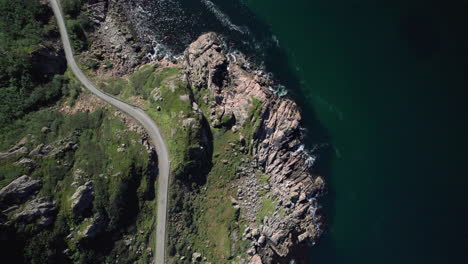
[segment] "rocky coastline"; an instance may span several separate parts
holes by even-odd
[[[300,128],[301,116],[299,108],[291,99],[278,96],[269,88],[275,84],[265,72],[248,70],[245,66],[248,62],[242,54],[226,56],[222,49],[223,43],[220,37],[213,32],[201,36],[187,48],[183,63],[186,75],[192,89],[207,89],[215,100],[211,105],[211,122],[221,121],[225,116],[234,116],[235,122],[231,129],[235,130],[247,121],[252,97],[260,100],[261,104],[258,125],[251,140],[252,154],[253,159],[250,166],[246,166],[239,172],[240,178],[235,184],[238,188],[238,196],[233,198],[233,205],[240,207],[241,216],[255,223],[254,216],[259,207],[258,194],[262,189],[268,190],[270,197],[277,205],[272,216],[265,216],[261,223],[252,224],[244,232],[244,238],[252,241],[252,246],[247,253],[253,256],[252,260],[259,259],[254,255],[259,254],[268,264],[275,255],[282,257],[287,256],[291,248],[300,243],[314,244],[322,233],[322,218],[319,212],[320,206],[317,200],[324,192],[325,186],[323,177],[310,173],[315,159],[305,151],[302,141],[303,133]],[[267,180],[261,184],[255,176],[255,171],[259,171],[267,176]],[[240,135],[241,138],[247,135]]]
[[[253,69],[247,58],[241,53],[229,53],[222,37],[214,33],[203,34],[188,47],[182,56],[170,59],[154,55],[151,40],[134,27],[121,1],[97,1],[88,1],[85,7],[93,20],[93,29],[88,33],[92,44],[89,50],[79,56],[84,60],[91,58],[99,62],[96,72],[98,76],[110,78],[128,75],[143,65],[151,62],[166,67],[176,66],[183,69],[183,77],[194,94],[202,91],[205,96],[201,99],[210,107],[203,113],[212,127],[223,126],[239,135],[239,146],[233,147],[250,155],[251,159],[245,161],[236,173],[236,180],[231,184],[237,188],[237,194],[230,197],[233,206],[239,211],[240,218],[249,223],[239,239],[247,242],[248,247],[244,258],[238,263],[272,263],[275,258],[293,258],[290,254],[294,248],[313,245],[317,242],[323,232],[324,221],[321,213],[319,199],[324,194],[326,186],[323,177],[313,173],[314,157],[304,150],[303,139],[304,133],[301,127],[302,118],[300,109],[292,99],[277,94],[273,89],[278,84],[262,69]],[[259,220],[258,216],[265,198],[274,205],[271,213]],[[250,136],[239,129],[245,126],[246,122],[251,122],[253,129]],[[251,109],[257,103],[257,115],[251,118]],[[195,109],[199,106],[192,97],[192,104]]]

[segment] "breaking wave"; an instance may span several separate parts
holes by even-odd
[[[243,34],[247,34],[250,33],[247,27],[241,27],[231,22],[231,20],[228,15],[227,15],[223,12],[212,2],[208,0],[201,0],[202,3],[206,6],[208,10],[210,10],[221,23],[225,26],[232,30],[238,31],[239,32]]]

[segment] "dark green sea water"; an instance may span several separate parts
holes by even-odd
[[[467,263],[468,247],[468,230],[466,198],[468,176],[467,169],[467,107],[466,103],[468,48],[468,5],[460,1],[430,1],[316,0],[245,0],[247,5],[263,23],[269,26],[287,56],[287,65],[276,66],[289,68],[302,85],[287,87],[303,108],[310,135],[311,144],[322,139],[324,135],[314,135],[315,119],[322,124],[333,146],[334,152],[330,167],[326,170],[330,191],[325,202],[330,225],[328,232],[314,249],[310,250],[310,263]]]
[[[162,1],[128,0],[130,8],[139,6],[146,10],[139,19],[141,29],[175,53],[181,53],[189,43],[205,32],[214,31],[226,36],[229,46],[239,49],[258,62],[262,62],[287,89],[303,110],[304,124],[308,131],[307,147],[311,149],[318,144],[329,143],[329,147],[318,151],[317,170],[324,175],[330,189],[322,202],[327,216],[328,230],[316,247],[297,254],[296,259],[302,260],[309,254],[308,263],[326,264],[345,263],[373,264],[388,263],[468,263],[468,210],[466,194],[468,187],[467,97],[468,79],[468,0],[288,0],[168,0]]]

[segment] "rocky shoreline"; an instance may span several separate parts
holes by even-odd
[[[250,224],[242,235],[244,240],[249,241],[250,245],[247,251],[247,260],[253,263],[271,263],[274,257],[288,257],[293,248],[316,243],[323,231],[323,220],[318,199],[325,191],[325,184],[322,176],[311,173],[315,158],[304,150],[303,139],[304,133],[301,129],[301,112],[296,103],[288,97],[280,97],[271,87],[276,87],[276,82],[264,71],[251,68],[248,60],[241,53],[227,54],[226,44],[216,33],[208,33],[201,36],[186,49],[185,54],[172,63],[160,58],[151,57],[152,44],[147,37],[138,34],[131,23],[125,22],[129,12],[124,12],[120,1],[91,1],[87,8],[94,18],[95,30],[90,34],[93,44],[85,56],[92,56],[101,61],[109,61],[114,66],[110,69],[103,64],[97,70],[98,74],[104,76],[122,76],[132,72],[140,65],[146,64],[153,58],[161,65],[178,66],[182,67],[187,81],[192,90],[207,90],[205,101],[210,104],[209,115],[205,116],[213,124],[219,124],[228,119],[233,121],[228,128],[235,131],[247,122],[252,122],[254,126],[253,136],[239,134],[239,142],[250,138],[248,145],[252,154],[252,159],[245,163],[237,172],[238,179],[234,184],[237,188],[237,196],[232,198],[233,206],[239,209],[241,218],[246,219]],[[258,193],[267,193],[267,197],[275,206],[272,215],[266,216],[260,221],[254,221],[259,212],[261,202]],[[248,120],[253,103],[253,99],[259,102],[259,114],[255,120]],[[265,175],[265,180],[259,180],[258,174]]]
[[[325,185],[322,177],[310,173],[315,159],[305,151],[302,142],[303,134],[300,128],[301,114],[296,104],[289,98],[280,97],[269,89],[274,83],[263,71],[249,71],[244,65],[248,62],[242,54],[232,55],[229,59],[223,52],[221,39],[214,32],[203,35],[188,47],[183,64],[187,78],[193,89],[208,89],[215,100],[210,109],[212,122],[221,121],[224,116],[235,116],[235,123],[231,129],[243,126],[247,120],[252,103],[250,98],[255,98],[261,101],[260,121],[252,139],[253,158],[250,164],[239,171],[240,178],[237,182],[238,196],[233,199],[233,204],[240,207],[241,217],[245,217],[254,223],[253,215],[258,211],[258,194],[262,188],[269,191],[270,199],[277,204],[272,216],[264,218],[260,223],[253,224],[244,231],[244,238],[252,241],[252,247],[246,252],[250,255],[258,254],[269,263],[274,255],[285,257],[297,243],[314,244],[322,233],[322,218],[317,211],[320,207],[316,199],[324,192]],[[255,175],[259,171],[267,176],[267,181],[261,185]]]

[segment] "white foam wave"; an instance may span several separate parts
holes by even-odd
[[[221,9],[217,7],[214,3],[208,0],[201,0],[201,1],[216,17],[222,24],[232,30],[238,31],[239,32],[243,34],[250,34],[249,30],[245,27],[241,27],[232,23],[228,15],[221,11]]]
[[[286,96],[288,93],[287,88],[283,85],[279,84],[272,87],[270,85],[268,88],[276,95],[280,97]]]
[[[277,47],[280,47],[280,44],[278,39],[276,35],[272,35],[272,39],[274,43],[275,43]]]
[[[155,41],[153,41],[153,53],[148,53],[147,56],[151,61],[159,60],[163,59],[166,60],[177,59],[169,50],[166,46]]]

